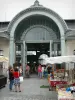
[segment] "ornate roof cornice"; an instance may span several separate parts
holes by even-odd
[[[9,38],[10,40],[9,35],[7,31],[0,31],[0,37],[3,37],[8,39],[9,41]]]
[[[75,41],[75,30],[70,29],[66,31],[65,36],[66,39],[74,39]]]
[[[38,1],[37,0],[33,3],[35,4],[26,9],[17,14],[13,19],[8,26],[8,32],[10,32],[10,31],[12,27],[12,26],[18,18],[28,13],[35,11],[43,11],[47,13],[47,12],[56,17],[61,23],[65,31],[68,29],[67,25],[63,19],[56,13],[50,9],[43,7],[45,6],[40,5]],[[37,15],[37,12],[36,13]]]
[[[7,30],[7,27],[3,28],[0,28],[0,37],[3,37],[9,39],[7,40],[11,39],[9,37],[10,35]]]
[[[39,1],[37,0],[35,0],[34,4],[30,7],[43,7],[43,5],[40,5]]]
[[[7,28],[2,28],[1,27],[0,32],[6,32],[7,30]]]

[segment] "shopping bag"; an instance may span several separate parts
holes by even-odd
[[[23,76],[18,77],[20,78],[20,82],[23,82]]]

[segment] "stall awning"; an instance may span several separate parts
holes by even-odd
[[[44,64],[59,64],[64,63],[75,62],[75,56],[73,55],[69,56],[62,56],[52,57],[44,58],[43,60]]]

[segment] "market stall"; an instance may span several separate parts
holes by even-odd
[[[58,56],[58,57],[48,57],[48,58],[45,58],[43,59],[44,64],[51,64],[54,75],[54,79],[50,77],[48,81],[50,85],[50,87],[56,87],[56,85],[58,85],[58,84],[68,84],[70,82],[68,81],[70,79],[66,80],[65,76],[68,76],[69,79],[69,75],[65,75],[65,69],[59,69],[58,70],[57,69],[55,70],[55,64],[62,64],[62,63],[71,63],[71,62],[74,63],[75,62],[75,56]],[[72,81],[73,79],[71,79]],[[59,76],[58,73],[59,73]],[[72,67],[70,66],[70,67]],[[69,73],[71,75],[71,74]],[[50,88],[49,89],[50,90]],[[70,71],[69,71],[70,72]],[[73,77],[72,77],[73,78]]]
[[[5,86],[7,83],[7,74],[8,62],[8,58],[3,56],[0,56],[0,88]]]

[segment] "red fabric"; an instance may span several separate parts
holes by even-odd
[[[71,86],[75,86],[75,83],[74,83],[72,84],[71,85]]]
[[[42,68],[40,66],[38,69],[38,72],[42,72]]]
[[[20,74],[19,72],[14,72],[14,78],[19,78]]]
[[[53,87],[54,87],[58,84],[67,84],[67,82],[65,81],[50,81],[50,85]]]
[[[38,67],[38,72],[42,72],[42,68],[40,64]]]

